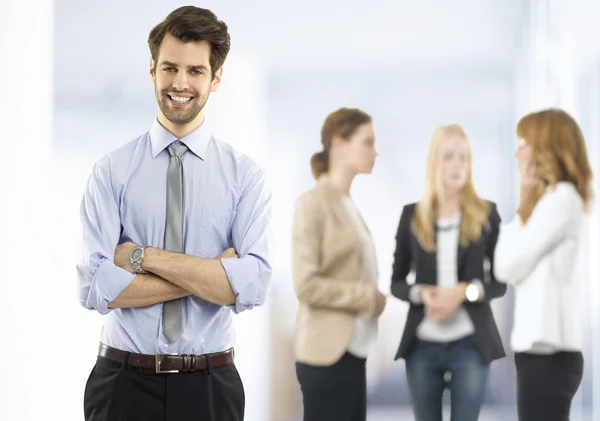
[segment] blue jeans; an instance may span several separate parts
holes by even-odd
[[[451,379],[449,383],[451,398],[451,421],[477,421],[484,395],[485,387],[489,370],[489,364],[483,361],[477,349],[473,335],[463,339],[446,344],[423,341],[417,339],[406,360],[406,370],[409,389],[412,396],[415,421],[442,421],[442,397],[446,383],[444,376],[446,372],[451,373]]]

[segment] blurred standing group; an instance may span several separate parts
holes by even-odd
[[[517,291],[511,345],[516,355],[518,420],[568,421],[571,403],[583,376],[581,320],[577,311],[580,283],[574,274],[577,255],[581,247],[579,233],[585,213],[590,210],[592,195],[592,174],[583,136],[576,121],[561,109],[547,109],[524,116],[516,127],[517,142],[516,154],[520,178],[520,202],[515,216],[503,225],[496,204],[479,196],[474,187],[472,173],[473,157],[466,132],[457,124],[438,126],[431,139],[421,201],[404,206],[396,232],[390,293],[410,305],[396,357],[404,359],[415,421],[442,421],[442,393],[447,386],[451,395],[451,420],[456,421],[477,421],[491,363],[506,356],[489,302],[504,296],[510,283]],[[386,305],[386,297],[378,288],[377,258],[370,233],[350,192],[355,176],[372,172],[377,156],[372,117],[360,109],[341,108],[327,116],[321,131],[322,150],[312,156],[311,167],[318,184],[298,197],[293,222],[293,280],[298,302],[295,349],[297,377],[303,394],[304,421],[364,421],[366,417],[366,360],[369,349],[377,340],[378,319]],[[414,282],[407,281],[409,273],[414,274]]]

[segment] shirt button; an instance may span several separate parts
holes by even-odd
[[[164,348],[167,349],[168,349],[168,344],[164,344]]]

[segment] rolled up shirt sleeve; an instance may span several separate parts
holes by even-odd
[[[229,307],[237,313],[265,304],[271,285],[271,266],[269,262],[269,247],[271,208],[271,191],[267,184],[264,172],[255,165],[244,178],[244,187],[237,207],[232,226],[232,236],[233,246],[240,258],[230,259],[220,259],[236,298],[235,304]]]
[[[116,266],[113,261],[115,249],[119,241],[121,230],[121,225],[118,205],[114,195],[111,181],[109,156],[96,163],[88,181],[80,207],[80,217],[82,225],[82,256],[76,268],[80,304],[87,309],[95,310],[101,314],[106,314],[113,310],[107,306],[132,282],[135,275]]]

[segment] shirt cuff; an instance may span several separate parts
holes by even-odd
[[[409,291],[409,300],[414,304],[422,304],[422,302],[421,298],[419,294],[422,288],[422,285],[412,285]]]
[[[136,275],[114,265],[113,261],[106,259],[97,267],[92,283],[94,285],[90,292],[88,307],[91,302],[91,307],[101,314],[107,314],[113,310],[108,307],[108,304],[118,297],[121,293],[132,281]]]
[[[237,314],[253,308],[257,303],[257,296],[259,279],[260,273],[259,264],[256,258],[252,256],[244,256],[246,257],[233,259],[229,258],[222,258],[220,260],[236,298],[235,304],[228,306]]]

